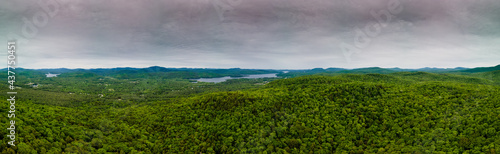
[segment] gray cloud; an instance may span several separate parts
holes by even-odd
[[[370,43],[351,55],[349,63],[340,47],[342,43],[355,45],[356,29],[364,30],[365,26],[378,22],[370,12],[388,10],[388,4],[394,0],[320,0],[314,1],[292,0],[244,0],[239,3],[235,0],[57,0],[59,12],[43,26],[39,27],[36,36],[26,39],[22,32],[24,17],[32,22],[34,14],[45,11],[37,4],[38,0],[3,1],[0,10],[0,40],[7,41],[10,34],[18,34],[18,40],[30,40],[19,47],[19,66],[29,68],[60,67],[83,68],[129,66],[134,67],[146,67],[152,65],[171,67],[263,68],[366,67],[372,66],[417,68],[422,67],[452,67],[463,66],[468,67],[498,65],[500,57],[499,52],[500,2],[493,0],[445,0],[441,1],[427,0],[400,0],[402,11],[394,15],[386,27],[382,28],[379,34],[370,38]],[[220,17],[214,4],[217,1],[224,3],[227,9]]]

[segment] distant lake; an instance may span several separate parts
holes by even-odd
[[[208,82],[217,83],[226,81],[230,79],[240,79],[244,78],[248,79],[265,78],[273,78],[277,77],[277,73],[273,73],[271,74],[256,74],[250,75],[243,77],[230,77],[230,76],[215,78],[205,78],[195,79],[193,79],[198,81],[196,82]]]

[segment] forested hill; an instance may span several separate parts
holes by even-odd
[[[16,77],[19,84],[16,105],[16,130],[18,135],[15,148],[8,145],[7,131],[0,131],[0,152],[5,153],[229,153],[489,153],[498,153],[500,149],[500,92],[499,71],[493,71],[473,73],[464,72],[433,73],[418,71],[401,71],[372,73],[383,68],[371,68],[338,73],[345,69],[315,69],[313,75],[298,71],[281,74],[283,78],[229,80],[221,83],[193,83],[182,75],[199,76],[207,72],[191,72],[170,78],[161,68],[152,68],[151,72],[137,73],[142,75],[123,77],[83,71],[66,72],[57,77],[45,78],[42,72],[27,69]],[[0,127],[9,128],[8,116],[0,116]],[[9,111],[9,106],[3,104],[0,109],[4,114]],[[6,84],[0,84],[2,94],[7,91]],[[25,83],[39,83],[36,87]],[[0,99],[7,99],[5,94]]]
[[[336,77],[310,76],[275,81],[258,90],[213,93],[188,98],[175,105],[162,105],[163,113],[160,129],[167,129],[165,145],[162,150],[175,153],[183,151],[217,153],[255,153],[259,152],[298,153],[342,153],[346,152],[355,153],[476,153],[494,153],[499,150],[500,136],[498,132],[500,124],[500,94],[499,87],[480,84],[434,81],[416,81],[383,75],[349,75]]]
[[[481,67],[470,69],[464,70],[461,72],[468,72],[472,73],[483,72],[498,71],[500,70],[500,65],[498,65],[494,67]]]

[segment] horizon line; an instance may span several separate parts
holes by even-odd
[[[300,70],[323,69],[337,68],[342,69],[355,69],[372,68],[393,69],[423,69],[427,68],[434,69],[452,69],[463,68],[467,69],[474,68],[480,68],[478,67],[463,67],[459,66],[455,67],[447,67],[449,68],[441,67],[432,67],[426,66],[428,67],[411,68],[391,67],[382,67],[378,66],[364,67],[351,68],[333,67],[326,67],[306,68],[295,69],[283,68],[278,69],[268,68],[242,68],[238,67],[226,68],[206,67],[167,67],[155,65],[154,66],[144,67],[114,67],[86,68],[67,68],[63,67],[57,68],[33,68],[15,67],[17,68],[34,70],[49,69],[65,69],[74,70],[81,69],[85,70],[100,69],[110,69],[123,68],[142,69],[154,67],[168,68],[175,69],[237,69],[258,70]],[[482,67],[496,67],[494,66],[479,66]],[[1,69],[7,69],[7,67],[6,67]],[[500,66],[500,64],[498,65],[495,66]]]

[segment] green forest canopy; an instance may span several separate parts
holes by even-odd
[[[16,125],[19,134],[16,147],[7,146],[7,131],[0,132],[2,139],[0,146],[2,153],[199,153],[392,153],[498,153],[500,149],[500,92],[498,70],[474,73],[461,71],[434,73],[411,71],[382,71],[378,68],[363,69],[356,72],[334,69],[290,72],[290,74],[281,74],[282,79],[240,79],[216,84],[210,83],[192,83],[187,79],[196,76],[204,76],[213,72],[197,72],[181,71],[175,76],[169,76],[169,71],[163,72],[161,68],[151,68],[156,71],[141,71],[125,78],[118,73],[83,71],[66,72],[55,78],[44,78],[43,72],[32,70],[21,71],[18,76],[18,96]],[[0,125],[3,129],[8,127],[8,117],[2,115]],[[4,114],[8,111],[8,106],[2,105],[0,109]],[[35,88],[26,83],[36,83],[40,86]],[[248,74],[233,70],[233,74]],[[214,76],[228,75],[215,72]],[[8,89],[4,83],[1,89]]]

